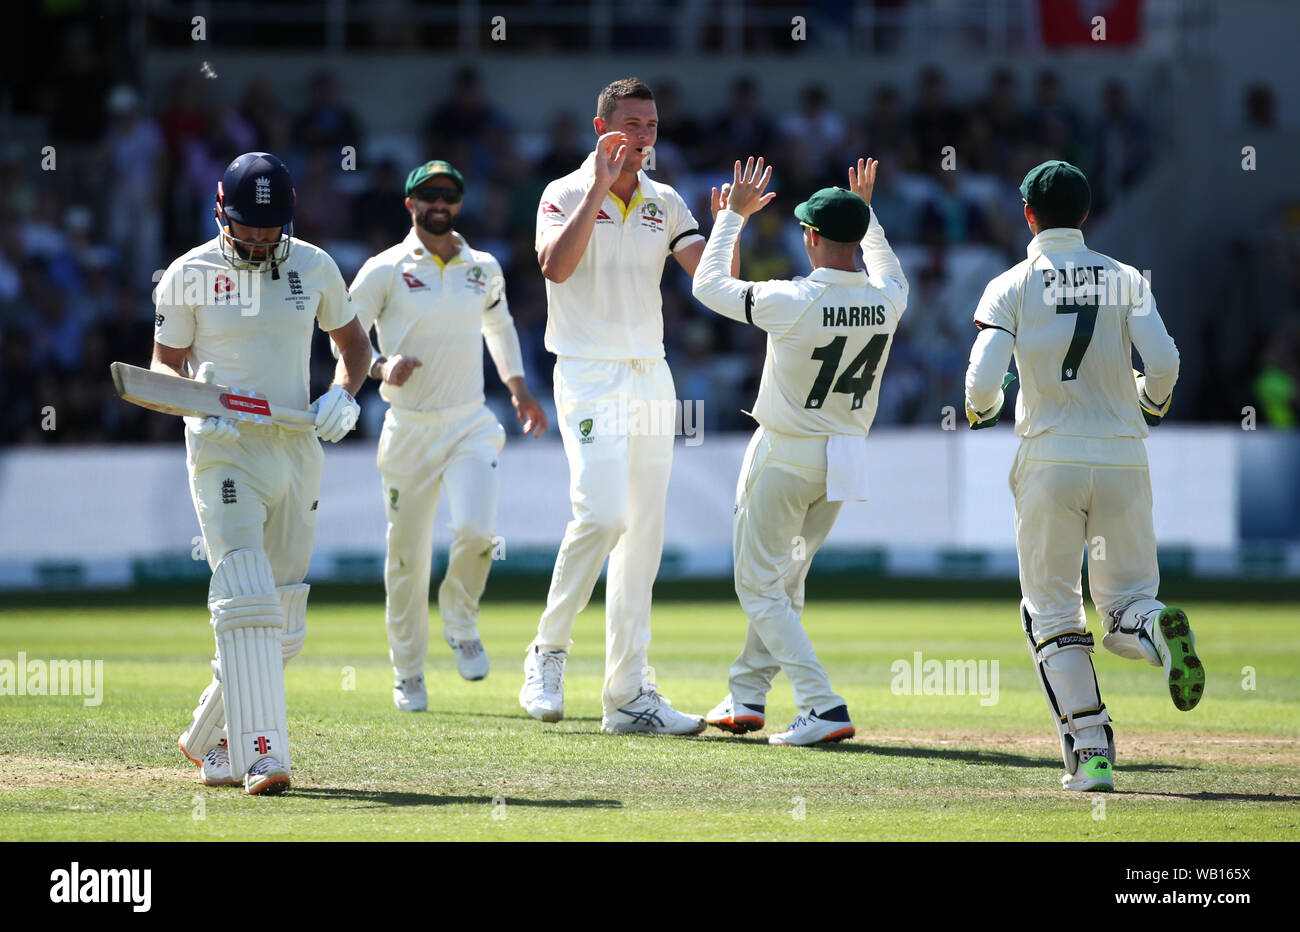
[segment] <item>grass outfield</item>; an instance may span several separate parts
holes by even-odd
[[[80,697],[0,696],[0,840],[247,840],[251,837],[318,840],[654,839],[659,840],[1276,840],[1296,838],[1300,827],[1300,636],[1298,605],[1187,604],[1208,675],[1204,702],[1189,714],[1174,710],[1158,670],[1097,650],[1096,667],[1118,738],[1117,793],[1070,794],[1058,789],[1059,750],[1018,624],[1015,601],[818,602],[805,618],[832,681],[849,702],[859,737],[825,749],[772,748],[761,737],[738,739],[712,729],[694,738],[598,735],[603,657],[603,611],[598,605],[580,616],[567,676],[566,719],[555,726],[533,721],[517,705],[522,653],[536,625],[538,603],[489,602],[482,622],[494,672],[480,684],[461,681],[446,646],[435,639],[427,671],[431,711],[413,716],[393,709],[380,602],[321,604],[310,608],[308,645],[287,671],[295,783],[283,798],[249,798],[236,788],[205,788],[174,744],[203,685],[212,636],[201,608],[8,609],[0,613],[0,657],[103,659],[103,704],[87,709]],[[681,709],[702,714],[726,693],[727,668],[743,637],[742,614],[731,602],[667,602],[657,605],[652,655],[661,689]],[[895,695],[891,663],[922,658],[999,661],[997,702],[982,706],[978,695]],[[794,715],[788,680],[779,676],[768,707],[769,726],[784,726]],[[1255,689],[1244,689],[1243,667],[1253,667]]]

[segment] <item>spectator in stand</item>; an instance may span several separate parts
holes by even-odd
[[[879,85],[872,98],[871,110],[865,121],[868,150],[872,152],[900,151],[908,141],[908,128],[904,119],[900,95],[897,87],[891,84]]]
[[[307,109],[298,116],[293,125],[292,144],[305,152],[328,150],[335,156],[336,161],[343,146],[360,147],[363,142],[359,124],[354,115],[339,100],[337,80],[332,72],[323,69],[312,76],[309,87],[310,102]]]
[[[1027,128],[1027,118],[1020,105],[1019,85],[1014,73],[1007,69],[1002,68],[995,71],[990,80],[987,96],[975,107],[975,113],[988,128],[990,144],[987,167],[994,168],[1004,163],[1024,141]]]
[[[481,178],[490,174],[494,159],[489,149],[489,139],[509,130],[509,121],[485,99],[478,73],[472,66],[464,66],[456,72],[451,92],[426,120],[424,134],[425,153],[437,153],[437,157],[452,160],[468,175]],[[459,153],[451,150],[452,145],[464,147]]]
[[[944,147],[956,148],[962,141],[964,122],[962,114],[949,102],[946,79],[938,68],[928,68],[922,71],[918,83],[918,102],[909,119],[910,130],[920,154],[920,163],[922,170],[940,176],[948,173],[941,170]]]
[[[1093,142],[1094,166],[1090,174],[1093,196],[1093,216],[1102,213],[1113,199],[1133,185],[1141,177],[1150,161],[1150,135],[1147,123],[1131,109],[1124,85],[1117,81],[1109,81],[1103,91],[1103,115],[1098,124]]]
[[[245,122],[252,128],[254,144],[245,151],[287,152],[290,148],[290,121],[275,94],[274,87],[265,77],[255,76],[246,87],[240,106],[240,114]]]
[[[771,118],[760,106],[757,86],[750,76],[741,76],[732,84],[727,105],[713,122],[712,129],[703,139],[702,161],[706,167],[720,169],[730,165],[738,153],[760,153],[769,151],[774,135],[774,126]]]
[[[142,113],[139,95],[130,85],[119,85],[111,91],[108,101],[110,125],[103,145],[113,183],[107,187],[106,232],[119,253],[123,273],[127,281],[140,288],[151,287],[153,271],[162,267],[165,165],[163,136],[154,122]]]
[[[389,156],[380,161],[370,176],[368,186],[353,202],[350,233],[368,243],[372,241],[390,244],[400,241],[409,231],[411,225],[410,216],[403,206],[404,190],[404,178],[395,160]]]
[[[777,125],[783,154],[779,162],[773,158],[773,163],[789,174],[797,190],[812,190],[827,182],[832,184],[840,181],[841,148],[847,136],[847,126],[843,117],[829,106],[826,89],[819,84],[805,86],[801,96],[799,109],[782,117]]]

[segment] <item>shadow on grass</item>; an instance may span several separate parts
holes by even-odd
[[[535,720],[521,709],[518,713],[503,713],[477,712],[454,710],[432,709],[427,714],[431,716],[441,716],[473,718],[498,718],[516,720],[527,722]],[[568,722],[600,722],[601,718],[597,716],[571,716],[567,715],[561,720]]]
[[[375,791],[336,787],[295,787],[291,792],[293,796],[301,796],[327,799],[348,800],[395,807],[408,806],[472,805],[477,804],[490,806],[503,803],[507,806],[518,806],[548,808],[573,808],[614,809],[623,808],[622,800],[600,799],[531,799],[512,797],[441,795],[411,792]]]
[[[818,746],[808,749],[817,752],[870,754],[886,757],[898,757],[945,760],[971,764],[1059,770],[1064,766],[1054,759],[1003,752],[973,749],[885,746],[854,742],[843,742]],[[1153,763],[1125,763],[1121,760],[1119,768],[1122,772],[1165,773],[1195,769],[1175,764]],[[761,737],[706,734],[699,736],[701,740],[768,748],[767,739]]]
[[[1133,796],[1155,796],[1203,802],[1220,802],[1224,801],[1243,802],[1265,802],[1288,803],[1300,802],[1300,796],[1269,793],[1259,793],[1199,792],[1177,793],[1134,790],[1116,792],[1112,795]]]

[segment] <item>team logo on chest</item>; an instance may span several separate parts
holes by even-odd
[[[424,283],[416,276],[410,272],[403,272],[402,277],[409,290],[413,291],[418,290],[428,290],[428,286]]]
[[[466,285],[476,293],[480,295],[485,293],[488,283],[485,273],[482,267],[478,265],[474,265],[468,272],[466,278]]]
[[[301,280],[300,273],[295,270],[289,270],[286,275],[289,293],[284,299],[287,302],[294,302],[296,310],[302,311],[306,309],[306,297]]]
[[[660,231],[664,230],[664,210],[654,202],[647,202],[642,206],[640,218],[642,227],[653,230]]]

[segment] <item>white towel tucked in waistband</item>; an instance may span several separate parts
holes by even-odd
[[[829,435],[827,441],[827,489],[826,496],[828,501],[855,501],[868,499],[867,453],[867,437],[858,435]]]

